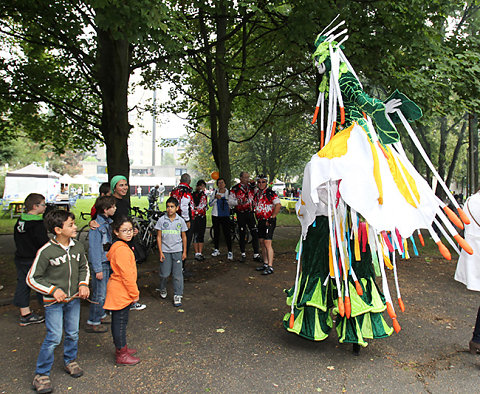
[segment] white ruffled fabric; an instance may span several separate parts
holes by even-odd
[[[468,198],[464,208],[465,213],[467,214],[470,220],[470,224],[465,226],[465,239],[473,249],[473,253],[471,256],[462,249],[457,265],[454,279],[466,285],[469,290],[480,291],[480,226],[477,224],[480,224],[480,193],[477,193]]]

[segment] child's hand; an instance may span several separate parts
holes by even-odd
[[[96,272],[96,276],[95,274],[97,280],[102,280],[103,278],[103,272],[98,272],[97,274]]]
[[[79,297],[83,299],[87,299],[89,297],[90,291],[88,286],[82,286],[84,285],[80,286],[79,287]]]
[[[91,220],[89,223],[89,225],[90,229],[94,230],[98,228],[99,226],[100,228],[100,226],[96,220]]]
[[[58,288],[53,294],[54,299],[55,297],[56,302],[62,302],[66,299],[67,295],[66,294],[62,289]]]
[[[161,250],[160,252],[160,262],[163,262],[165,260],[165,256]]]
[[[183,251],[182,256],[182,261],[185,260],[186,260],[187,256],[186,251]]]

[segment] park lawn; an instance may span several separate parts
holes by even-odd
[[[81,212],[89,213],[96,200],[93,198],[77,199],[75,206],[70,209],[75,215],[76,219],[74,219],[79,230],[90,221],[89,216],[84,219],[81,218]],[[295,214],[293,213],[288,213],[282,210],[277,218],[277,226],[299,226],[300,224]],[[18,218],[10,219],[9,215],[0,216],[0,234],[12,234],[14,226]],[[131,196],[131,206],[137,206],[143,209],[148,208],[148,197],[144,196],[140,198],[136,196]],[[211,208],[207,213],[207,226],[211,228]],[[163,203],[158,205],[161,211],[165,211],[165,205],[166,197]]]

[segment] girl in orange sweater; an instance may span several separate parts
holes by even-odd
[[[121,365],[134,365],[140,362],[139,358],[133,356],[136,350],[127,347],[126,338],[126,331],[130,307],[132,303],[138,301],[139,297],[139,291],[137,285],[137,272],[134,254],[128,243],[133,237],[133,224],[129,218],[121,217],[113,223],[112,228],[113,233],[117,239],[112,245],[107,254],[107,258],[110,262],[111,268],[113,272],[107,284],[107,291],[104,308],[112,311],[112,319],[111,328],[113,339],[116,349],[116,364]]]

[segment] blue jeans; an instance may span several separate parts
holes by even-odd
[[[92,290],[91,301],[99,303],[97,304],[91,303],[89,311],[89,318],[86,324],[97,325],[101,324],[101,319],[107,314],[103,308],[106,296],[107,287],[107,283],[111,273],[110,264],[108,261],[102,263],[102,267],[103,279],[99,280],[96,278],[95,273],[91,269],[92,274],[91,278]]]
[[[128,305],[128,306],[120,310],[111,310],[112,314],[111,329],[113,340],[116,348],[121,349],[127,345],[126,336],[126,331],[128,323],[129,314],[130,306],[132,305]]]
[[[159,272],[160,278],[160,289],[165,290],[166,288],[168,277],[172,274],[174,292],[175,295],[183,295],[183,290],[184,286],[182,264],[182,252],[169,253],[164,253],[165,259],[163,262],[160,262],[160,268]]]
[[[26,278],[29,271],[33,262],[28,263],[20,262],[15,259],[15,263],[17,272],[17,285],[14,296],[14,305],[20,308],[24,308],[29,307],[30,303],[30,297],[31,289],[26,283]],[[40,305],[43,305],[43,295],[39,293],[35,292],[38,301]]]
[[[44,341],[42,344],[37,361],[36,374],[40,374],[49,375],[54,361],[54,349],[61,343],[63,331],[65,332],[64,345],[64,364],[67,365],[77,358],[80,311],[80,299],[76,298],[67,303],[56,303],[45,307],[45,322],[47,333]]]

